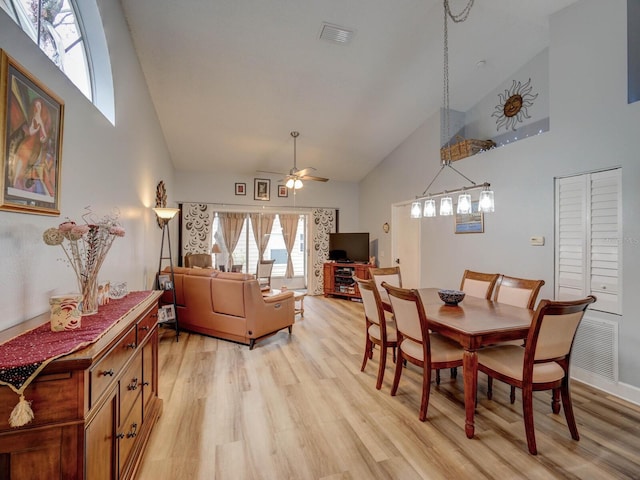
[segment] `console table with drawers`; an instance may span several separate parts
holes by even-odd
[[[15,480],[40,478],[53,479],[131,479],[135,477],[152,429],[161,413],[162,403],[158,396],[158,299],[162,292],[151,292],[148,296],[135,305],[127,312],[94,343],[82,349],[51,361],[29,385],[24,394],[31,403],[35,418],[23,427],[13,428],[8,423],[9,416],[18,399],[17,395],[8,387],[0,387],[0,478]],[[0,343],[48,321],[47,313],[0,333]],[[91,322],[91,316],[82,318],[82,322]]]

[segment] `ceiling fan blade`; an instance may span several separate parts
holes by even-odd
[[[306,175],[304,176],[298,177],[302,180],[310,180],[315,181],[326,182],[330,179],[327,178],[315,176]]]
[[[312,171],[315,171],[316,169],[312,167],[306,167],[306,168],[299,170],[298,169],[295,173],[295,175],[299,177],[303,177],[305,176]]]
[[[288,176],[288,174],[286,173],[280,172],[266,171],[260,170],[255,171],[258,173],[270,174],[284,176]]]

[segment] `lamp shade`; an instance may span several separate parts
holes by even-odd
[[[471,195],[467,193],[463,193],[458,196],[457,213],[460,214],[469,214],[472,210]]]
[[[412,203],[410,213],[410,217],[413,218],[421,218],[421,214],[422,206],[420,201],[416,201]]]
[[[423,216],[426,217],[435,217],[436,215],[436,204],[434,199],[427,199],[424,204]]]
[[[481,191],[479,199],[479,211],[485,213],[490,213],[494,212],[495,207],[494,200],[494,192],[488,189],[484,189],[486,190]]]
[[[153,209],[156,214],[158,218],[168,221],[175,217],[176,215],[179,211],[179,209],[175,208],[171,208],[155,207]]]
[[[211,251],[211,253],[216,254],[222,253],[219,245],[217,244],[213,244]]]
[[[443,216],[449,216],[453,215],[453,209],[452,198],[448,196],[441,198],[440,211],[440,215]]]

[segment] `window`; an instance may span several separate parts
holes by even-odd
[[[244,221],[238,243],[231,254],[233,260],[232,264],[243,266],[242,271],[246,273],[255,273],[258,261],[258,248],[254,238],[251,226],[251,219],[247,216]],[[282,229],[278,215],[276,215],[264,254],[264,259],[276,259],[271,276],[276,278],[285,276],[287,265],[287,254]],[[292,249],[291,257],[294,269],[294,277],[306,278],[306,215],[300,215],[296,235],[296,241]],[[221,247],[222,253],[217,255],[216,261],[217,265],[225,265],[229,256],[225,246],[218,217],[216,213],[212,228],[212,242],[217,244]]]
[[[591,309],[617,314],[621,314],[621,279],[622,254],[621,241],[621,174],[620,169],[606,171],[556,179],[556,295],[558,299],[576,298],[594,294],[598,299]]]
[[[88,99],[92,100],[93,96],[89,65],[85,48],[84,38],[78,16],[71,0],[0,0],[0,6],[65,74]]]

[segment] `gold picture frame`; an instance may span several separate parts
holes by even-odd
[[[478,201],[472,202],[472,212],[468,214],[455,214],[455,234],[484,233],[484,214],[478,211]]]
[[[59,207],[60,197],[64,102],[4,51],[0,49],[0,110],[2,114],[0,118],[0,140],[2,173],[0,177],[0,209],[26,213],[46,215],[60,215]]]

